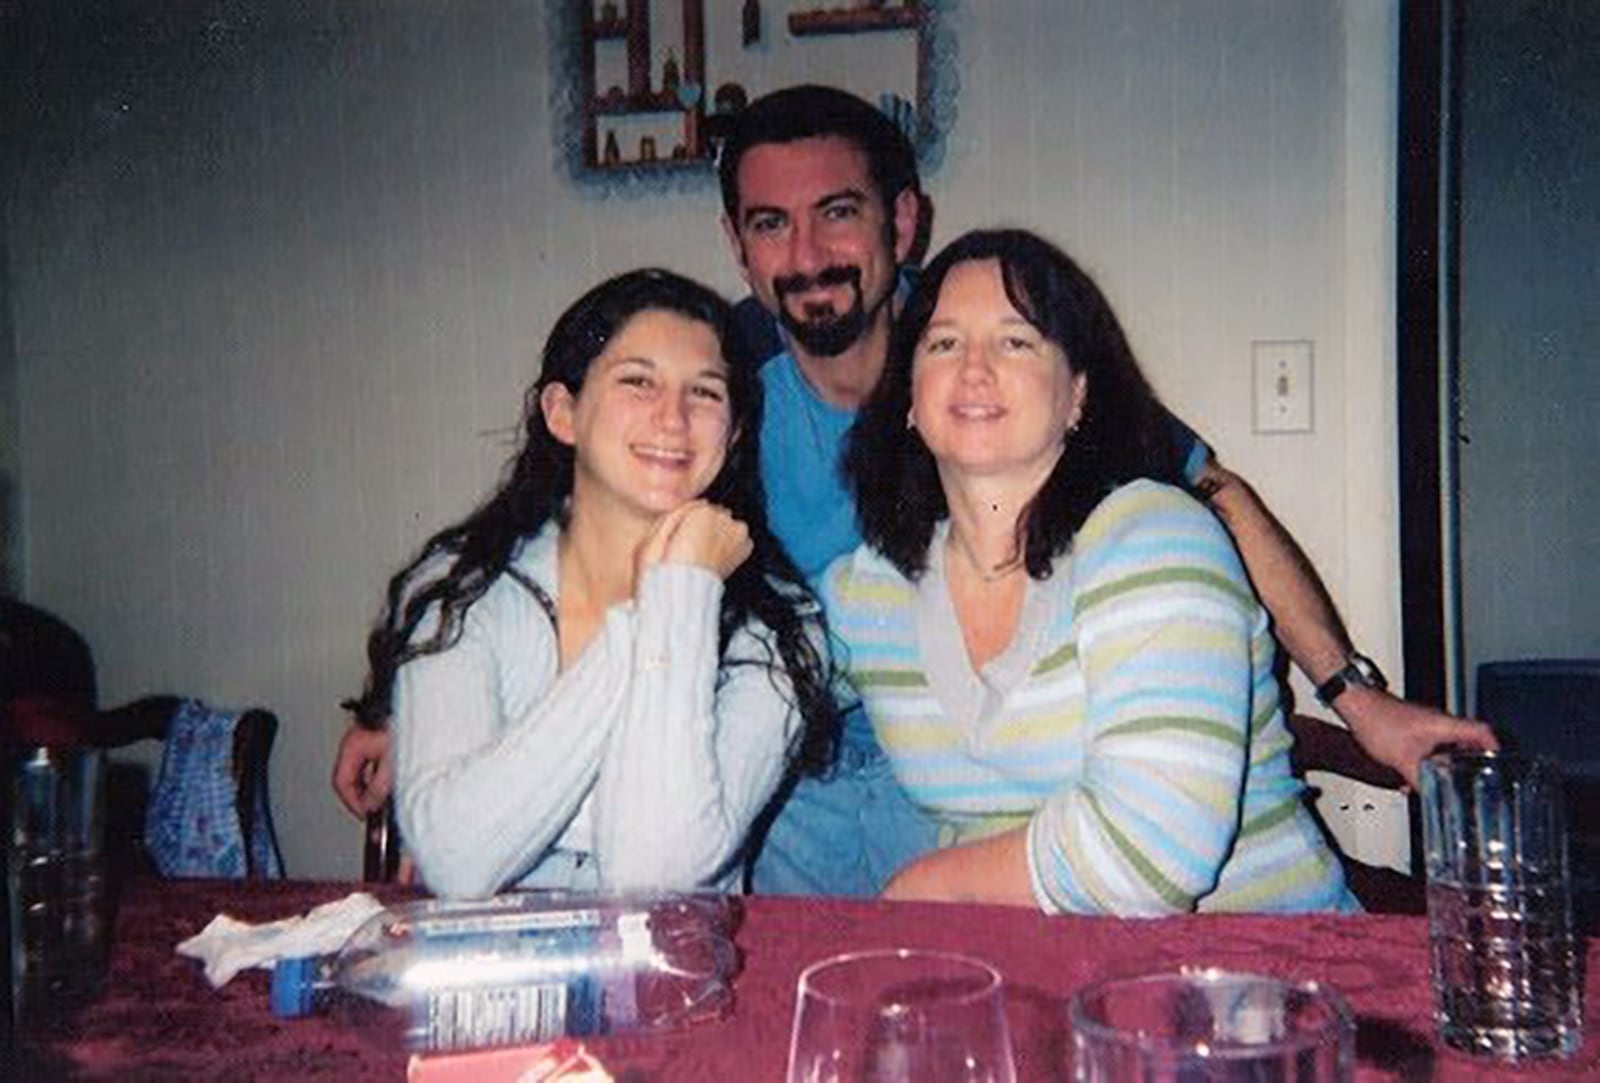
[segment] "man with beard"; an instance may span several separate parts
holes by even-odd
[[[762,437],[762,464],[771,526],[804,572],[815,577],[830,560],[857,545],[853,504],[834,466],[856,409],[874,387],[886,358],[900,271],[910,253],[921,208],[915,160],[903,135],[882,113],[850,95],[825,87],[802,86],[761,97],[735,118],[719,159],[725,230],[759,309],[775,316],[784,336],[774,357],[757,347],[767,401]]]
[[[859,545],[853,501],[837,469],[844,436],[883,369],[899,293],[928,212],[911,146],[899,129],[868,103],[834,88],[801,85],[767,94],[730,119],[718,163],[726,234],[754,297],[739,307],[760,368],[766,399],[760,442],[770,525],[803,572],[814,579],[834,559]],[[1195,435],[1173,419],[1176,449],[1191,479],[1232,534],[1281,643],[1370,755],[1414,782],[1418,761],[1440,743],[1493,747],[1489,728],[1392,697],[1372,663],[1355,651],[1325,589],[1299,548],[1244,481],[1221,467]],[[875,895],[898,868],[939,843],[936,829],[904,796],[861,710],[845,714],[838,763],[826,777],[799,779],[773,803],[753,868],[752,886],[761,893]],[[350,728],[341,743],[332,782],[343,803],[360,816],[381,806],[391,787],[386,734]]]
[[[734,117],[718,158],[725,229],[756,304],[775,317],[784,335],[778,352],[761,363],[765,400],[761,437],[761,463],[770,525],[804,574],[815,580],[832,560],[859,545],[854,503],[837,468],[841,447],[858,408],[874,387],[885,364],[901,268],[911,254],[922,204],[914,157],[905,136],[882,113],[851,95],[826,87],[800,86],[768,94]],[[939,844],[936,827],[903,795],[860,707],[845,712],[837,765],[823,778],[800,778],[775,804],[752,873],[752,887],[762,893],[874,895],[898,868]]]

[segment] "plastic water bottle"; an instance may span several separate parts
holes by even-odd
[[[647,1032],[673,1029],[724,1016],[732,1005],[731,981],[738,964],[732,936],[738,912],[734,901],[720,896],[685,895],[624,897],[526,891],[479,901],[425,901],[394,906],[372,918],[335,955],[277,962],[272,995],[274,1012],[288,1017],[324,1010],[365,1031],[381,1043],[418,1052],[457,1051],[546,1042],[558,1037]]]

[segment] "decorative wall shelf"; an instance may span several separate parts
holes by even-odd
[[[917,29],[922,25],[923,13],[921,5],[913,1],[900,6],[867,6],[852,8],[820,9],[791,13],[787,20],[790,33],[797,37],[836,34],[851,34],[885,30]]]
[[[560,157],[572,179],[601,192],[666,190],[709,183],[714,148],[707,132],[716,113],[818,71],[842,70],[861,74],[840,85],[881,106],[909,133],[925,171],[934,169],[942,157],[944,137],[956,114],[955,40],[946,15],[958,0],[900,0],[823,8],[814,0],[747,0],[741,4],[702,0],[546,0],[553,60],[552,104]],[[862,64],[860,50],[845,39],[866,33],[900,38],[898,64]],[[723,53],[708,56],[708,41]],[[707,27],[708,8],[718,23]]]
[[[619,116],[686,112],[685,108],[675,95],[659,93],[638,97],[628,96],[602,97],[593,101],[589,107],[595,116],[615,115]]]

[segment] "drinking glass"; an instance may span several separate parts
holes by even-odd
[[[1353,1077],[1354,1029],[1348,1008],[1334,989],[1315,983],[1291,983],[1264,976],[1203,969],[1106,980],[1075,993],[1069,1007],[1073,1037],[1075,1080],[1116,1083],[1126,1080],[1175,1081],[1348,1081]]]
[[[1000,974],[986,963],[956,954],[910,949],[885,949],[832,956],[808,967],[799,978],[787,1076],[789,1083],[905,1083],[925,1081],[981,1083],[1015,1083],[1015,1073]]]
[[[10,898],[11,985],[15,1018],[25,1023],[49,1017],[59,1006],[86,998],[96,992],[106,968],[109,945],[109,903],[103,847],[105,790],[103,754],[99,749],[38,747],[9,749],[9,802],[12,815],[7,843],[7,888]]]
[[[1445,751],[1425,759],[1420,776],[1435,1016],[1443,1042],[1456,1049],[1512,1061],[1573,1054],[1582,1043],[1582,1011],[1578,951],[1573,934],[1561,771],[1555,762],[1494,753]]]

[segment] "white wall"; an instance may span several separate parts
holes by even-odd
[[[544,330],[561,307],[602,275],[645,263],[668,264],[733,290],[739,282],[721,245],[712,190],[610,201],[576,193],[555,166],[542,4],[396,2],[307,6],[290,17],[263,17],[187,72],[147,76],[66,165],[32,177],[9,206],[27,595],[80,625],[98,651],[105,699],[167,689],[274,708],[284,723],[273,765],[274,803],[292,873],[353,876],[360,842],[325,783],[344,697],[360,685],[362,640],[387,575],[428,532],[465,511],[498,475]],[[956,15],[962,91],[945,164],[928,182],[939,207],[935,244],[970,226],[1005,221],[1038,227],[1080,257],[1108,289],[1161,393],[1260,489],[1310,552],[1371,652],[1397,666],[1392,416],[1393,14],[1376,0],[1019,0],[998,5],[969,0]],[[1316,432],[1303,436],[1251,435],[1250,340],[1314,339]]]

